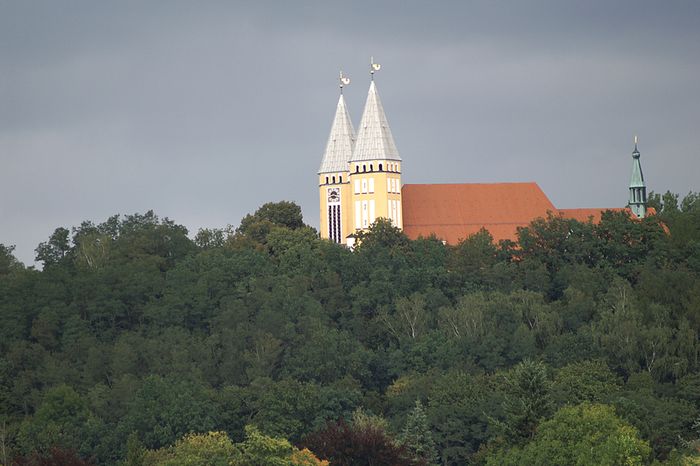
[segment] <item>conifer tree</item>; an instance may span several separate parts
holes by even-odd
[[[143,466],[144,462],[144,458],[146,454],[146,450],[140,440],[136,432],[133,432],[128,436],[126,445],[127,449],[127,454],[123,466]]]
[[[551,413],[552,407],[550,392],[550,382],[547,375],[547,368],[542,362],[525,359],[511,370],[507,376],[507,394],[502,406],[505,413],[505,423],[502,427],[509,439],[518,442],[529,440],[533,436],[540,421],[545,418]]]
[[[433,465],[437,464],[437,452],[431,431],[429,427],[426,413],[420,400],[418,399],[415,404],[415,406],[408,416],[402,433],[399,438],[400,442],[409,450],[413,453],[417,460],[422,461],[429,465]]]

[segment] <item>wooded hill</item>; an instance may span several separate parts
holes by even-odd
[[[518,232],[518,243],[493,244],[486,230],[452,247],[432,238],[412,241],[388,223],[378,220],[353,251],[325,240],[303,223],[299,207],[286,201],[264,205],[234,229],[200,230],[192,241],[184,227],[150,212],[58,229],[35,250],[44,270],[24,266],[12,256],[12,247],[0,246],[0,464],[67,464],[325,464],[355,465],[384,464],[648,464],[656,461],[682,465],[697,460],[700,395],[700,197],[692,192],[679,203],[677,195],[650,196],[659,214],[636,222],[623,213],[606,212],[598,225],[554,217],[538,220]]]

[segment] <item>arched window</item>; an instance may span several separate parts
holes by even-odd
[[[329,182],[329,178],[327,175],[325,178],[325,183],[328,184]]]
[[[335,184],[336,182],[336,178],[334,175],[332,178],[332,183]]]
[[[370,172],[373,172],[373,164],[370,164]]]
[[[355,173],[359,173],[359,167],[357,164],[355,167]]]
[[[380,163],[378,167],[380,172],[382,171],[383,167],[381,163]]]
[[[339,183],[341,183],[342,185],[343,179],[342,181],[342,176],[343,175],[339,176]]]
[[[361,171],[366,172],[366,165],[363,164],[363,170]]]

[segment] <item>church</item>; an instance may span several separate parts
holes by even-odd
[[[545,218],[550,214],[581,221],[599,221],[603,210],[628,210],[633,217],[642,218],[649,214],[646,204],[646,191],[636,139],[632,156],[632,171],[627,208],[595,209],[557,209],[535,182],[442,184],[402,184],[401,177],[403,163],[396,146],[374,80],[374,73],[380,69],[379,65],[372,62],[370,68],[371,80],[366,102],[356,134],[343,95],[343,88],[350,80],[340,73],[340,94],[329,137],[319,170],[320,218],[320,237],[353,247],[356,233],[368,229],[377,218],[388,219],[411,239],[433,235],[449,244],[456,244],[484,228],[489,231],[494,241],[516,239],[517,228],[526,226],[536,218]]]

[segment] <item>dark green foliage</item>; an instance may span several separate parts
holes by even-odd
[[[357,245],[356,250],[361,253],[368,255],[375,254],[396,254],[403,250],[406,250],[409,246],[409,241],[405,234],[398,228],[392,225],[390,221],[380,218],[373,223],[367,231],[360,232],[357,237]]]
[[[284,227],[293,230],[304,226],[300,207],[295,203],[284,201],[274,203],[267,203],[262,206],[253,214],[249,214],[244,217],[236,231],[240,234],[247,236],[256,241],[264,243],[268,235],[274,226]]]
[[[192,241],[184,227],[152,213],[111,217],[102,223],[84,222],[74,229],[58,228],[36,251],[44,270],[25,267],[12,256],[13,248],[0,244],[0,461],[43,461],[53,454],[101,464],[138,463],[144,449],[159,449],[192,432],[224,431],[235,442],[243,441],[245,425],[256,424],[262,433],[298,441],[362,409],[383,415],[380,431],[363,431],[352,424],[333,424],[328,432],[348,464],[360,464],[376,453],[399,465],[426,461],[444,465],[461,465],[531,453],[539,440],[554,440],[551,421],[567,423],[582,403],[605,404],[593,414],[591,425],[620,427],[617,417],[632,426],[651,447],[654,459],[682,458],[698,436],[693,427],[700,401],[700,201],[694,192],[682,198],[668,193],[656,198],[658,215],[639,222],[620,212],[605,213],[599,224],[577,222],[552,216],[519,231],[519,242],[493,243],[485,230],[451,247],[432,237],[413,241],[382,219],[360,236],[355,251],[323,240],[303,222],[298,205],[286,202],[266,204],[235,228],[201,230]],[[402,436],[408,449],[395,446]],[[538,439],[543,428],[549,439]]]
[[[200,384],[172,378],[167,379],[156,376],[148,376],[138,391],[133,394],[133,399],[128,402],[126,414],[119,424],[119,428],[126,433],[136,432],[146,448],[159,448],[170,444],[187,433],[212,431],[218,423],[218,412],[211,393]]]
[[[620,390],[621,381],[608,367],[603,361],[584,361],[572,363],[558,370],[554,378],[551,388],[552,399],[558,405],[575,405],[585,402],[603,402],[607,401]]]
[[[452,464],[463,464],[470,455],[477,451],[479,444],[489,438],[489,424],[484,414],[484,407],[487,403],[487,394],[481,390],[487,385],[476,382],[465,374],[457,373],[441,377],[430,391],[428,410],[431,422],[436,434],[435,439],[442,458]]]
[[[546,366],[542,363],[527,359],[505,374],[505,398],[503,402],[504,421],[502,423],[505,436],[511,441],[517,443],[531,439],[534,435],[538,424],[551,413],[552,409],[550,381],[547,372]]]
[[[683,438],[693,438],[690,434],[694,422],[698,415],[698,406],[684,400],[665,397],[657,391],[658,387],[648,373],[641,373],[630,377],[623,391],[617,395],[610,397],[609,401],[614,405],[619,416],[638,429],[642,436],[649,441],[656,457],[665,459],[672,449],[682,447]]]
[[[14,246],[6,246],[0,243],[0,275],[7,275],[13,272],[23,269],[23,265],[14,257],[13,252],[15,248]]]
[[[89,453],[89,445],[85,445],[85,439],[84,435],[89,429],[89,411],[84,399],[70,387],[65,385],[60,385],[46,391],[41,404],[33,416],[26,418],[20,426],[17,436],[17,441],[19,449],[26,454],[37,452],[48,455],[54,447],[58,447],[69,450],[75,448]]]
[[[47,242],[41,243],[36,249],[36,260],[43,262],[45,268],[57,264],[62,260],[63,260],[70,251],[70,241],[69,239],[70,231],[65,228],[61,227],[56,229]]]

